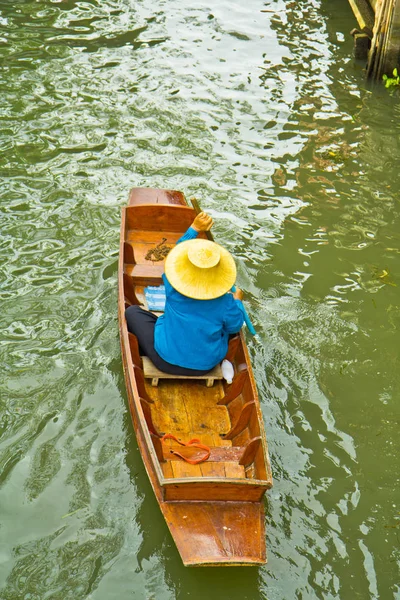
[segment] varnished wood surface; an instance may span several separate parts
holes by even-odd
[[[230,428],[229,414],[225,406],[218,406],[217,401],[223,392],[221,382],[217,380],[212,388],[206,388],[203,382],[194,380],[181,380],[178,387],[175,380],[165,380],[156,388],[152,387],[150,382],[146,380],[146,390],[154,401],[154,419],[160,429],[187,441],[192,438],[200,438],[201,442],[213,446],[220,446],[224,444],[221,434],[227,433]]]
[[[195,216],[194,209],[184,206],[175,205],[171,206],[162,204],[158,205],[144,204],[132,207],[129,205],[126,209],[126,222],[128,230],[133,230],[146,232],[146,231],[169,232],[184,232],[191,224]]]
[[[179,191],[154,188],[134,188],[130,191],[128,205],[149,204],[147,203],[158,204],[173,204],[186,206],[185,198],[183,193]]]
[[[162,263],[153,263],[145,258],[148,251],[165,238],[172,247],[191,223],[194,213],[186,204],[183,194],[175,191],[137,188],[131,191],[128,209],[123,210],[121,228],[119,274],[119,319],[122,355],[130,410],[142,457],[156,496],[185,564],[190,565],[255,565],[265,563],[265,532],[263,512],[263,495],[272,484],[268,452],[257,392],[242,331],[230,345],[230,358],[235,367],[236,379],[230,387],[218,380],[211,388],[206,388],[204,382],[188,380],[160,380],[158,387],[151,387],[151,380],[145,380],[136,339],[127,331],[124,313],[126,305],[144,303],[143,287],[161,281]],[[205,462],[191,465],[171,453],[172,449],[189,458],[197,458],[205,451],[180,445],[172,440],[159,440],[162,433],[171,433],[185,443],[193,438],[210,447],[210,458]]]
[[[142,358],[143,369],[145,378],[152,380],[152,386],[158,385],[159,379],[172,379],[175,383],[177,379],[188,380],[197,380],[195,381],[205,380],[208,387],[212,386],[215,380],[219,380],[223,379],[221,367],[219,364],[206,374],[194,376],[177,375],[173,375],[160,371],[151,361],[148,357],[144,356]],[[157,379],[157,383],[153,382]]]
[[[174,502],[166,503],[163,512],[185,566],[248,566],[261,565],[266,562],[266,554],[264,528],[264,508],[262,503],[237,502]],[[212,531],[212,535],[204,535]]]

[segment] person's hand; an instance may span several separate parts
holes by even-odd
[[[202,231],[209,231],[213,225],[213,221],[212,217],[208,215],[204,212],[200,212],[196,217],[193,222],[191,226],[194,229],[199,232]]]
[[[235,292],[233,294],[234,299],[243,300],[243,293],[241,289],[237,287]]]

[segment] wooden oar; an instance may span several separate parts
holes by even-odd
[[[196,198],[192,197],[190,200],[194,209],[196,213],[197,214],[198,214],[202,211],[198,202]],[[210,241],[215,241],[212,233],[210,229],[209,231],[206,231],[205,233],[207,237]]]
[[[249,331],[253,336],[257,335],[254,327],[244,305],[242,301],[242,303],[244,310],[244,319]],[[195,211],[197,215],[202,212],[199,204],[196,198],[192,197],[190,200]],[[213,235],[210,231],[206,231],[206,236],[210,241],[214,241]],[[231,290],[232,292],[236,292],[236,286],[234,285]]]

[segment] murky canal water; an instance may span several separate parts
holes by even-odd
[[[122,0],[0,0],[0,227],[0,357],[0,597],[5,600],[216,599],[400,599],[398,567],[400,538],[399,457],[399,338],[400,312],[399,97],[380,87],[372,92],[365,84],[361,66],[352,61],[349,31],[355,24],[347,1],[291,0],[234,2]],[[260,569],[185,569],[163,521],[145,473],[127,411],[118,337],[116,275],[120,212],[132,186],[175,188],[196,196],[214,218],[216,238],[235,255],[248,307],[262,340],[250,343],[269,442],[275,482],[267,500],[268,565]]]

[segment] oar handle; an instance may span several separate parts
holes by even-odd
[[[256,335],[256,331],[251,321],[249,316],[243,303],[242,303],[244,311],[244,319],[246,324],[249,331],[253,336]],[[236,287],[234,284],[231,289],[232,293],[236,291]]]
[[[243,303],[242,303],[244,311],[244,319],[246,324],[249,331],[253,336],[256,335],[255,329],[245,308]],[[197,215],[202,212],[199,204],[196,198],[192,197],[190,200],[195,211]],[[213,235],[210,231],[206,231],[206,236],[210,241],[214,241]],[[232,292],[236,292],[236,287],[235,284],[232,288]]]
[[[193,197],[190,199],[193,207],[196,213],[196,215],[202,212],[199,204],[196,198]],[[206,235],[209,241],[214,241],[214,238],[212,233],[211,230],[205,232]]]

